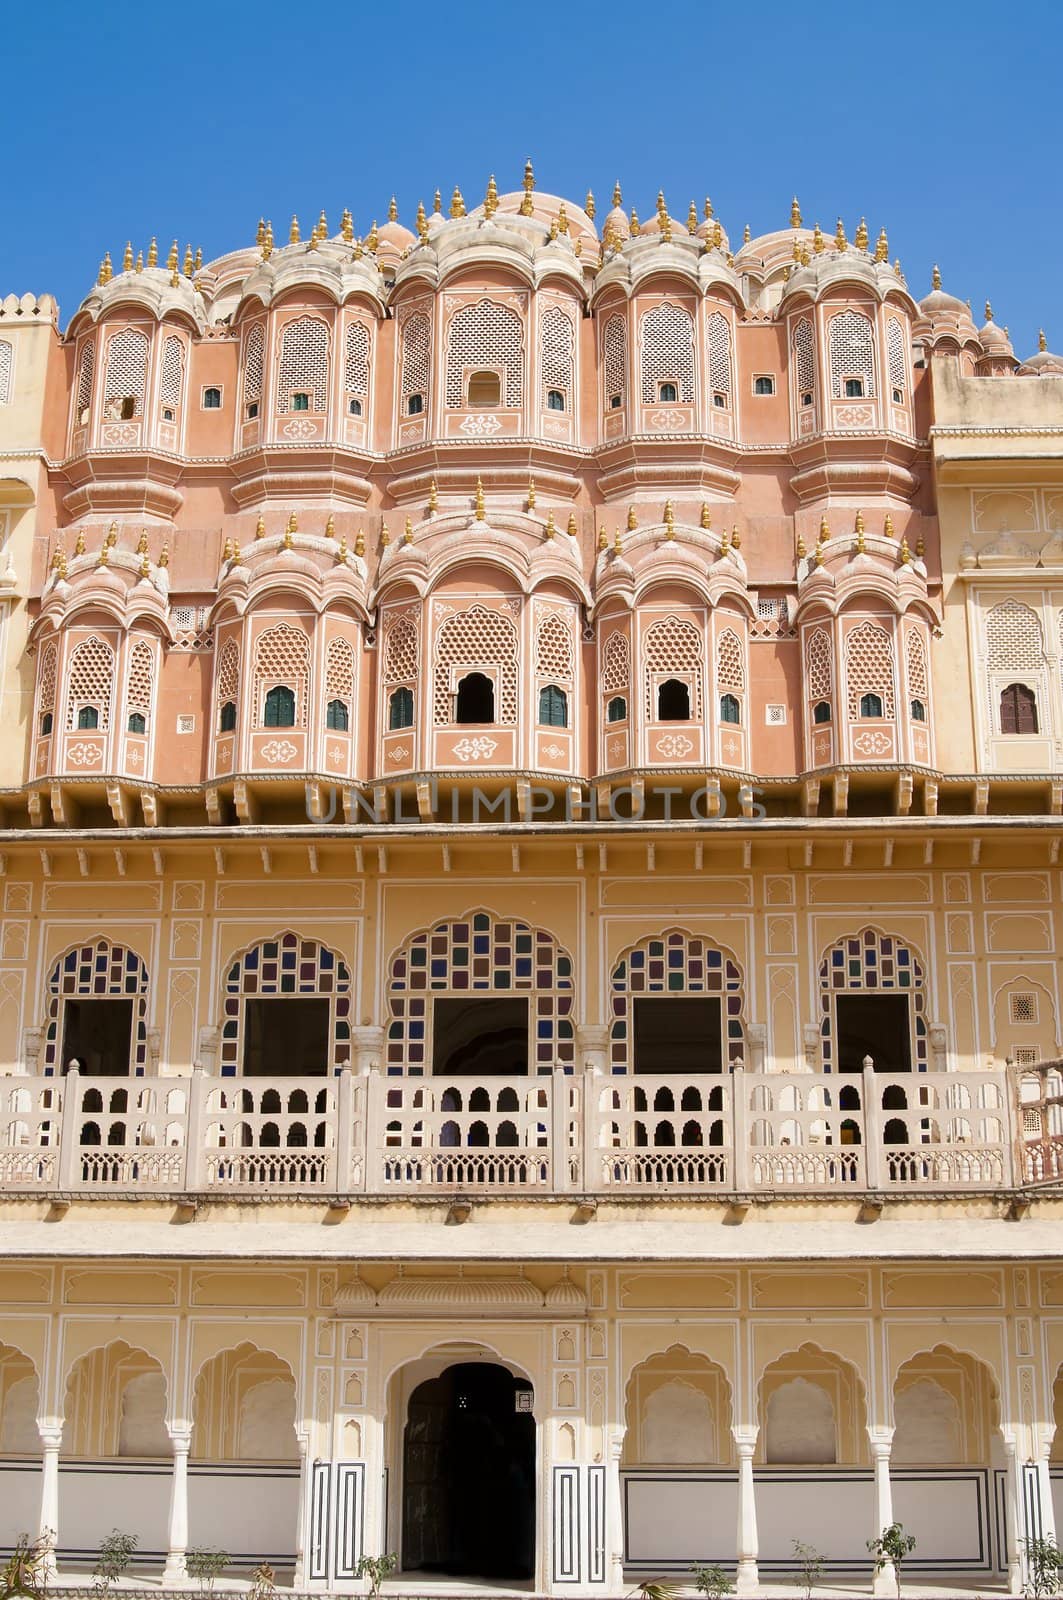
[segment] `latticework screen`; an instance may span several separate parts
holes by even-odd
[[[125,329],[110,338],[107,348],[104,403],[129,399],[134,400],[133,415],[139,417],[143,413],[149,345],[147,336],[135,329]]]
[[[56,698],[57,676],[57,645],[53,642],[45,645],[41,652],[38,670],[38,715],[54,712]]]
[[[818,628],[809,635],[806,650],[806,667],[807,695],[814,700],[828,699],[832,691],[832,648],[830,634],[826,628]]]
[[[990,608],[985,618],[986,665],[991,670],[1039,672],[1044,663],[1044,644],[1041,620],[1034,610],[1012,597]]]
[[[645,404],[657,400],[657,383],[668,381],[676,383],[680,400],[686,403],[693,402],[695,385],[694,336],[694,320],[684,308],[666,302],[644,313],[641,325],[642,396]]]
[[[928,696],[928,675],[926,649],[922,635],[916,628],[910,628],[906,635],[907,673],[907,684],[909,697],[921,700],[925,706]]]
[[[440,727],[451,723],[451,668],[481,670],[486,667],[499,669],[499,692],[496,702],[496,722],[513,726],[517,720],[517,632],[512,621],[500,613],[479,605],[448,618],[439,629],[435,655],[435,721]]]
[[[179,407],[182,397],[183,355],[181,342],[176,336],[168,336],[164,342],[162,367],[160,385],[160,404],[169,407]]]
[[[622,691],[626,694],[630,684],[630,645],[627,635],[621,631],[615,631],[606,638],[602,652],[601,687],[604,692],[615,691]]]
[[[899,319],[891,316],[887,323],[887,356],[889,380],[892,389],[904,390],[906,386],[905,345],[904,329]]]
[[[428,316],[419,312],[410,316],[402,327],[401,394],[404,401],[412,394],[427,394],[429,384],[430,368],[431,331]]]
[[[245,344],[243,374],[243,396],[245,404],[260,401],[262,396],[264,367],[264,335],[261,323],[250,327]]]
[[[12,398],[12,384],[14,357],[13,345],[8,341],[0,341],[0,405],[6,405],[10,403]]]
[[[566,398],[566,408],[569,404],[573,388],[573,368],[574,332],[571,318],[561,308],[553,307],[546,310],[542,318],[541,337],[541,361],[542,405],[546,405],[549,390],[559,390]]]
[[[565,687],[571,684],[574,676],[574,649],[571,629],[556,612],[543,618],[538,627],[536,638],[536,674]]]
[[[325,695],[326,701],[339,699],[349,703],[353,697],[354,685],[354,655],[350,642],[344,638],[334,638],[329,643],[326,656],[326,686]]]
[[[255,655],[256,718],[261,726],[263,716],[265,696],[272,687],[283,685],[294,692],[296,725],[305,727],[307,720],[307,705],[310,668],[310,645],[306,634],[286,623],[281,623],[261,633],[257,641]]]
[[[815,391],[815,341],[813,325],[809,318],[802,318],[797,322],[793,332],[793,343],[795,374],[799,403],[801,396]]]
[[[289,411],[292,392],[306,392],[310,397],[310,408],[317,412],[325,411],[329,377],[329,334],[326,325],[316,318],[302,317],[288,324],[282,334],[277,401],[277,412],[282,413]]]
[[[66,725],[68,729],[76,728],[79,708],[93,705],[99,712],[98,726],[101,731],[109,728],[115,666],[113,650],[103,639],[93,635],[76,646],[70,657],[67,674],[67,706]]]
[[[837,397],[844,397],[844,379],[858,376],[863,382],[865,396],[874,395],[874,340],[871,320],[862,314],[849,309],[829,319],[828,341],[833,394]]]
[[[722,313],[713,312],[708,319],[708,349],[709,383],[711,390],[729,395],[731,391],[731,340],[729,323]]]
[[[142,640],[134,644],[130,654],[126,698],[128,712],[137,711],[149,718],[152,706],[154,674],[154,654],[150,645]]]
[[[369,332],[364,324],[356,323],[348,327],[346,335],[346,345],[344,375],[345,389],[348,395],[364,398],[369,395]]]
[[[239,688],[240,666],[239,650],[235,641],[231,639],[224,645],[219,664],[216,691],[216,701],[218,705],[237,700]]]
[[[744,651],[737,633],[727,628],[718,639],[716,668],[718,689],[742,693],[745,687]]]
[[[647,631],[643,646],[646,672],[646,713],[648,720],[654,717],[654,680],[664,674],[677,674],[690,681],[692,690],[691,702],[695,719],[700,720],[702,713],[702,665],[704,658],[704,646],[701,631],[691,623],[671,615],[654,623]]]
[[[79,360],[76,408],[76,420],[80,420],[84,411],[91,405],[95,364],[95,340],[90,340],[82,348]]]
[[[627,335],[626,322],[623,315],[617,314],[609,318],[605,326],[603,336],[603,359],[606,405],[612,397],[624,398],[626,391],[627,361]]]
[[[486,299],[474,305],[461,308],[454,316],[450,324],[447,351],[446,402],[449,407],[460,407],[463,403],[463,373],[470,368],[502,369],[504,374],[502,392],[505,406],[519,406],[522,401],[522,328],[520,316],[510,308]]]
[[[866,693],[875,693],[881,698],[883,716],[891,719],[895,714],[894,675],[894,650],[889,634],[882,628],[870,622],[863,622],[850,631],[846,639],[845,652],[849,720],[855,720],[859,717],[860,697]]]
[[[418,631],[412,619],[404,616],[392,622],[386,630],[384,648],[384,681],[389,684],[408,683],[416,679],[418,669],[419,649]]]

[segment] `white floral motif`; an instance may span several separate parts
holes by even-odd
[[[502,425],[498,417],[493,415],[473,415],[466,418],[460,425],[460,430],[467,436],[488,436],[493,435],[500,431]]]
[[[304,419],[296,419],[287,423],[282,431],[285,437],[294,440],[303,440],[316,437],[318,433],[318,424]]]
[[[620,760],[624,752],[624,742],[622,738],[618,736],[611,739],[608,743],[608,753],[611,760]]]
[[[398,762],[406,760],[410,753],[409,749],[404,745],[400,744],[392,747],[389,753],[389,759],[393,762]]]
[[[892,750],[892,740],[889,735],[881,731],[867,731],[859,734],[853,740],[854,749],[859,753],[866,756],[885,756]]]
[[[543,747],[543,753],[552,759],[557,760],[561,758],[565,752],[556,742],[552,742],[551,744]]]
[[[329,758],[334,762],[338,762],[342,760],[344,752],[338,745],[334,744],[328,751]]]
[[[479,736],[471,738],[464,737],[454,745],[454,752],[462,762],[489,759],[497,747],[497,742],[485,736]]]
[[[690,418],[686,412],[678,413],[667,411],[656,411],[649,414],[648,420],[650,425],[655,431],[668,432],[683,432],[689,425]]]
[[[142,754],[139,749],[133,748],[128,755],[128,762],[131,767],[136,768],[140,766],[142,761]]]
[[[693,751],[694,745],[691,740],[682,735],[676,734],[669,734],[657,739],[657,753],[669,758],[679,758],[687,755]]]
[[[76,766],[87,766],[97,763],[102,757],[102,746],[81,741],[71,746],[67,753],[69,762]]]
[[[297,753],[297,747],[288,740],[273,739],[261,747],[262,758],[271,765],[290,761]]]
[[[102,431],[102,440],[105,445],[126,445],[138,443],[140,432],[139,424],[131,423],[116,425],[106,425]]]
[[[737,739],[733,736],[729,736],[724,742],[723,746],[725,754],[734,759],[738,756],[740,749]]]
[[[874,419],[874,411],[870,405],[854,406],[835,407],[834,414],[835,423],[839,426],[856,428],[872,426]]]

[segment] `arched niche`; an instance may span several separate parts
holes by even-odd
[[[166,1423],[167,1383],[158,1359],[120,1339],[81,1355],[69,1372],[65,1392],[62,1455],[86,1459],[121,1457],[168,1458],[172,1451]]]
[[[999,1440],[1000,1409],[998,1384],[988,1365],[972,1356],[942,1343],[909,1359],[899,1369],[893,1387],[895,1429],[890,1458],[894,1464],[988,1465]]]
[[[198,1461],[291,1462],[299,1460],[296,1430],[297,1399],[294,1375],[287,1363],[271,1352],[247,1342],[220,1352],[201,1367],[193,1389],[191,1458]]]
[[[776,1359],[766,1368],[759,1383],[760,1413],[759,1459],[768,1465],[865,1465],[868,1459],[864,1386],[856,1369],[840,1356],[809,1343]]]
[[[731,1386],[722,1368],[703,1355],[692,1352],[679,1344],[638,1364],[631,1373],[626,1388],[625,1416],[626,1426],[622,1464],[629,1467],[682,1467],[729,1464],[732,1456],[731,1425]]]

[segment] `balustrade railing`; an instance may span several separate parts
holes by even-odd
[[[448,1193],[712,1194],[990,1191],[1063,1180],[1063,1065],[1048,1063],[1009,1075],[1000,1071],[929,1074],[769,1074],[610,1076],[597,1071],[536,1076],[392,1077],[378,1073],[281,1078],[187,1076],[142,1078],[0,1076],[0,1193],[122,1192],[168,1194],[373,1194]]]

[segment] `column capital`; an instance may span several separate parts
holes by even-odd
[[[574,1028],[577,1045],[582,1050],[604,1050],[607,1046],[609,1041],[610,1029],[608,1024],[586,1023],[577,1023]]]
[[[61,1445],[64,1419],[49,1418],[39,1419],[37,1421],[38,1432],[45,1448],[58,1450]]]
[[[889,1456],[895,1432],[894,1427],[868,1424],[867,1431],[870,1448],[874,1456]]]
[[[751,1458],[755,1450],[760,1430],[758,1425],[733,1425],[731,1429],[733,1439],[739,1454],[740,1458]]]
[[[174,1453],[188,1453],[190,1449],[192,1430],[192,1422],[183,1420],[175,1420],[166,1424]]]

